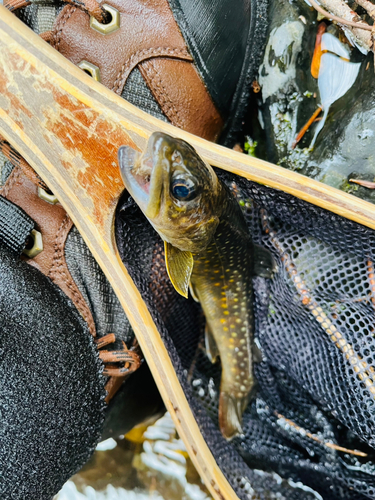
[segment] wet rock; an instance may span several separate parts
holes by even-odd
[[[362,63],[359,75],[352,89],[341,99],[333,105],[328,121],[318,137],[316,146],[310,155],[307,164],[300,172],[306,175],[312,175],[316,179],[366,200],[375,202],[375,191],[348,182],[349,178],[363,179],[371,181],[375,181],[375,86],[374,69],[370,54]],[[371,63],[366,71],[367,62]]]
[[[303,2],[295,2],[291,3],[287,0],[270,0],[270,21],[267,44],[262,64],[259,70],[259,82],[262,88],[262,101],[260,107],[260,121],[266,133],[268,160],[294,170],[303,167],[306,162],[306,155],[304,151],[293,151],[291,147],[301,123],[307,121],[317,106],[317,100],[313,97],[318,91],[317,84],[308,70],[313,51],[317,24],[315,13]]]
[[[321,99],[317,80],[312,77],[310,69],[318,24],[317,15],[303,0],[291,2],[287,0],[270,0],[270,22],[267,45],[260,71],[259,80],[262,90],[259,118],[267,139],[267,159],[284,167],[296,171],[366,200],[375,202],[375,191],[349,182],[350,178],[362,179],[375,181],[375,148],[374,144],[375,132],[375,81],[372,55],[364,55],[355,48],[345,45],[349,49],[350,63],[360,63],[359,71],[351,88],[347,91],[330,106],[326,122],[317,137],[314,147],[310,147],[320,122],[313,124],[295,149],[291,148],[296,135],[321,103]],[[328,30],[343,41],[344,37],[340,34],[338,29],[327,21]],[[338,85],[338,80],[332,79],[333,92]],[[332,75],[338,75],[332,67]]]

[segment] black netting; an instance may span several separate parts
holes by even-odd
[[[273,279],[254,278],[256,335],[265,359],[255,367],[258,384],[257,395],[245,412],[243,425],[244,433],[229,443],[221,436],[217,422],[220,364],[212,365],[205,354],[203,347],[204,318],[199,305],[190,298],[186,300],[175,292],[166,274],[162,242],[131,199],[125,197],[119,206],[116,222],[117,243],[124,262],[148,306],[173,362],[180,381],[204,436],[218,464],[241,499],[259,498],[302,499],[319,498],[356,500],[375,497],[375,399],[375,339],[375,279],[374,264],[375,232],[334,214],[282,193],[228,174],[220,173],[220,177],[230,186],[242,205],[254,241],[270,249],[279,267]]]

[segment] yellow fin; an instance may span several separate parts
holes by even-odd
[[[166,267],[170,279],[176,291],[186,298],[188,298],[188,293],[189,285],[194,263],[192,253],[188,251],[182,251],[165,241],[164,243]]]

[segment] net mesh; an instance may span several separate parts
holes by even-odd
[[[168,351],[193,412],[215,459],[240,499],[265,498],[306,499],[315,498],[356,500],[375,497],[374,408],[375,386],[374,353],[375,284],[374,265],[374,231],[288,195],[222,172],[218,176],[232,189],[242,207],[255,243],[263,245],[271,251],[277,264],[277,271],[273,279],[254,278],[255,329],[257,342],[261,347],[263,359],[255,368],[258,385],[257,395],[244,413],[243,434],[229,443],[224,440],[218,428],[218,400],[221,371],[220,364],[210,364],[203,347],[204,317],[199,305],[191,297],[187,300],[175,293],[166,273],[162,242],[132,200],[125,196],[119,205],[116,221],[116,234],[120,255],[146,302]]]

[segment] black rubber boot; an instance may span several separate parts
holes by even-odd
[[[221,113],[225,123],[219,142],[229,147],[233,146],[236,138],[242,127],[242,121],[247,109],[251,84],[257,72],[264,48],[267,26],[267,12],[268,0],[169,0],[170,5],[199,71],[213,100]]]

